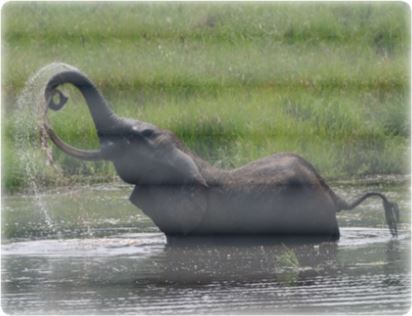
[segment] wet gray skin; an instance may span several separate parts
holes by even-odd
[[[2,308],[8,314],[118,314],[269,313],[350,313],[395,314],[405,313],[410,307],[410,219],[409,179],[375,178],[363,181],[331,184],[343,197],[359,195],[367,189],[379,189],[393,199],[398,201],[402,212],[398,238],[392,238],[386,226],[379,199],[372,200],[355,210],[338,216],[341,233],[340,241],[319,240],[304,238],[283,239],[265,238],[203,238],[167,239],[144,215],[127,202],[130,186],[104,186],[70,189],[59,189],[59,194],[48,192],[40,196],[44,210],[34,209],[37,205],[33,196],[8,196],[3,201],[3,233],[13,237],[3,238],[2,253]]]

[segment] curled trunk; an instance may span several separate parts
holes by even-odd
[[[79,89],[85,99],[92,117],[99,136],[106,133],[117,124],[119,120],[110,107],[108,103],[95,86],[85,75],[78,71],[74,70],[69,70],[55,74],[48,82],[45,91],[45,97],[48,108],[55,110],[61,109],[66,103],[68,99],[58,88],[62,84],[70,83]],[[83,160],[102,160],[103,156],[100,150],[94,151],[78,149],[67,144],[59,138],[50,126],[46,118],[44,126],[50,138],[54,143],[58,147],[67,154]],[[58,101],[54,100],[57,95]]]

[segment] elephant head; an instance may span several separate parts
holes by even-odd
[[[108,103],[95,86],[84,74],[75,69],[59,72],[49,80],[45,90],[45,95],[47,107],[53,110],[59,110],[64,106],[68,99],[57,87],[68,82],[78,88],[85,99],[94,122],[101,147],[99,150],[91,151],[78,149],[63,142],[54,132],[46,120],[45,128],[54,144],[67,154],[83,160],[108,160],[112,161],[119,175],[125,182],[133,184],[155,184],[178,185],[185,184],[207,186],[192,153],[184,147],[172,133],[145,122],[118,117],[111,109]]]

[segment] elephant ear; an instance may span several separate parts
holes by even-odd
[[[146,215],[150,217],[160,230],[166,234],[173,235],[185,235],[195,231],[206,215],[207,209],[207,205],[206,190],[202,187],[190,185],[181,186],[169,185],[147,185],[143,186],[136,186],[129,200],[142,210]]]
[[[197,184],[206,187],[208,186],[205,180],[201,174],[198,167],[192,158],[181,150],[175,147],[174,147],[171,154],[168,159],[168,162],[177,173],[178,175],[178,179],[176,179],[175,183],[192,184]]]

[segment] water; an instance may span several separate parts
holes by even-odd
[[[10,235],[2,240],[2,305],[4,312],[12,314],[127,314],[260,313],[349,313],[400,314],[407,312],[410,305],[410,230],[408,225],[410,204],[407,181],[373,178],[362,182],[336,183],[332,186],[342,195],[351,197],[369,189],[378,189],[400,203],[404,223],[400,225],[400,233],[398,239],[393,239],[384,225],[382,205],[378,200],[371,200],[353,212],[339,215],[342,237],[338,242],[312,239],[236,238],[206,238],[166,239],[143,214],[128,202],[129,186],[119,185],[67,188],[42,193],[42,198],[49,207],[49,215],[61,237],[47,227],[46,222],[34,222],[36,215],[29,217],[30,212],[36,214],[33,196],[17,195],[5,197],[3,220],[10,226],[2,232]],[[37,228],[27,231],[29,220]],[[40,231],[47,231],[48,235],[41,235]]]
[[[24,168],[25,181],[28,185],[28,190],[32,193],[35,198],[35,204],[42,214],[49,228],[55,232],[55,228],[53,222],[48,212],[48,208],[40,193],[42,182],[46,176],[46,172],[61,173],[58,167],[53,164],[53,159],[51,149],[48,144],[48,136],[43,124],[48,122],[47,117],[47,105],[44,96],[44,91],[49,79],[54,75],[65,70],[75,69],[73,67],[62,63],[52,63],[45,66],[38,71],[27,81],[23,90],[18,99],[16,104],[19,114],[16,119],[12,134],[16,152],[16,158]]]

